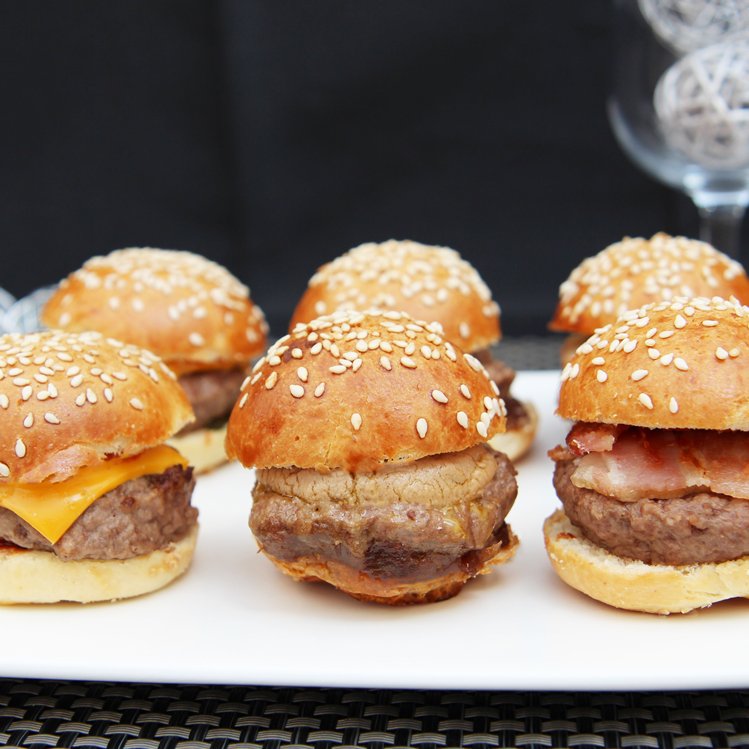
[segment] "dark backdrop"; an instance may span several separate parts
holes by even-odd
[[[17,296],[61,278],[93,254],[133,244],[192,250],[223,263],[248,284],[279,335],[314,268],[360,242],[395,237],[453,246],[476,265],[503,307],[506,334],[542,333],[555,302],[557,286],[575,263],[625,234],[694,233],[697,221],[685,199],[643,177],[618,150],[605,118],[610,11],[606,0],[530,3],[525,0],[219,0],[131,0],[127,2],[7,0],[0,5],[0,144],[0,244],[3,260],[0,283]]]

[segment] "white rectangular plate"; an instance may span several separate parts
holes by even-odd
[[[566,425],[553,415],[558,377],[554,372],[523,372],[514,386],[519,397],[535,402],[542,422],[533,452],[519,465],[519,497],[508,519],[522,542],[514,561],[469,584],[458,597],[442,603],[410,608],[392,608],[359,603],[323,585],[297,584],[281,574],[258,551],[247,527],[252,473],[233,464],[199,479],[194,498],[201,512],[201,531],[194,563],[187,575],[163,591],[137,599],[110,604],[0,607],[0,626],[5,644],[0,655],[0,676],[225,684],[397,688],[589,690],[746,687],[749,676],[749,649],[745,644],[749,605],[742,599],[683,616],[661,617],[613,610],[568,588],[553,574],[544,550],[541,525],[558,503],[551,485],[552,465],[545,452],[564,437]]]

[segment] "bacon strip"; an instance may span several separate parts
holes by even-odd
[[[621,425],[598,423],[576,422],[567,436],[566,441],[570,450],[574,455],[581,456],[593,452],[602,452],[611,450],[620,434],[628,428],[626,425]]]
[[[609,438],[586,439],[583,444],[588,448],[597,443],[602,449],[585,453],[577,459],[577,467],[571,478],[574,485],[625,501],[634,501],[645,498],[662,499],[681,496],[700,490],[705,490],[738,498],[749,498],[749,435],[741,432],[715,432],[707,430],[668,430],[636,428],[624,428],[609,448]]]

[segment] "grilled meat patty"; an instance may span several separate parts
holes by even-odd
[[[195,372],[178,377],[179,384],[183,387],[195,414],[195,420],[180,431],[181,435],[203,428],[217,420],[227,418],[237,398],[242,383],[246,375],[245,368],[238,367],[227,370],[208,370]]]

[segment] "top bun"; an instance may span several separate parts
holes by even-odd
[[[619,315],[647,304],[676,297],[719,296],[727,299],[733,296],[743,303],[749,304],[749,281],[742,266],[705,242],[659,233],[648,239],[627,237],[582,262],[560,286],[558,307],[549,326],[552,330],[589,335],[603,325],[614,322]]]
[[[93,333],[77,334],[49,331],[29,335],[11,334],[0,337],[0,483],[58,481],[69,477],[81,468],[103,462],[113,456],[129,456],[161,443],[193,419],[192,409],[172,372],[151,352]]]
[[[42,320],[48,327],[74,331],[96,330],[154,351],[179,374],[205,368],[225,368],[245,364],[265,349],[267,328],[262,312],[250,299],[249,290],[221,266],[194,253],[146,248],[129,248],[92,258],[63,281],[42,312]]]
[[[281,338],[258,363],[244,384],[228,423],[227,452],[247,466],[312,468],[319,471],[334,469],[365,472],[392,461],[412,461],[428,455],[462,450],[486,440],[505,428],[504,406],[497,389],[478,360],[447,342],[438,323],[417,322],[402,312],[341,312],[297,326],[291,334]]]
[[[390,240],[385,242],[362,244],[320,268],[312,278],[293,315],[290,328],[301,322],[307,322],[319,316],[343,310],[375,308],[402,311],[419,320],[436,321],[442,325],[446,337],[467,351],[477,351],[499,341],[501,336],[498,305],[492,299],[490,291],[474,267],[452,249],[425,245],[416,242]]]
[[[749,308],[716,297],[711,300],[704,298],[676,298],[626,313],[616,323],[600,329],[581,346],[563,370],[558,413],[567,419],[658,428],[682,428],[749,431]]]

